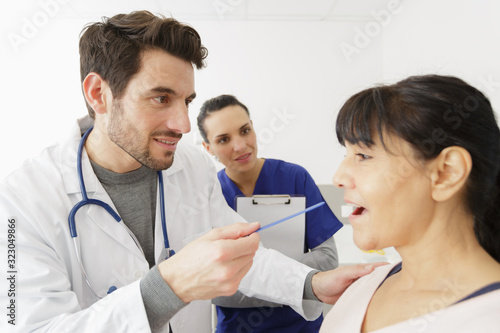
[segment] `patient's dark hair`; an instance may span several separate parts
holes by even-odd
[[[141,60],[144,51],[155,50],[163,50],[169,54],[191,63],[199,69],[205,67],[204,60],[208,54],[207,50],[201,43],[200,37],[195,29],[172,18],[167,18],[163,16],[157,16],[147,11],[138,11],[128,14],[119,14],[110,18],[104,17],[102,22],[98,22],[88,25],[83,29],[79,44],[80,56],[80,74],[82,82],[90,72],[98,73],[109,85],[114,98],[120,99],[131,78],[140,70]],[[94,110],[87,104],[89,114],[93,119],[95,115]]]
[[[500,132],[490,102],[480,91],[455,77],[434,75],[410,77],[395,84],[379,86],[364,90],[351,97],[342,107],[337,118],[336,129],[339,142],[344,146],[346,141],[352,144],[360,144],[370,147],[377,136],[385,148],[384,138],[387,134],[394,135],[410,143],[418,157],[424,160],[430,160],[438,156],[443,149],[452,146],[460,146],[468,151],[472,159],[472,169],[466,184],[465,205],[474,217],[474,231],[481,246],[493,257],[500,262],[500,143]]]
[[[209,144],[206,132],[204,128],[204,122],[207,117],[212,113],[220,110],[228,106],[236,105],[242,107],[246,112],[249,116],[249,111],[247,107],[238,100],[235,96],[231,95],[221,95],[205,101],[200,110],[197,120],[198,127],[200,134],[205,142]]]

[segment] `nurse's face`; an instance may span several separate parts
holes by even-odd
[[[421,162],[412,157],[412,149],[409,144],[402,140],[393,137],[386,142],[389,152],[378,142],[370,148],[363,146],[346,143],[346,156],[334,176],[333,181],[336,186],[344,189],[344,201],[355,206],[353,213],[348,217],[353,229],[355,243],[361,250],[371,250],[380,249],[392,246],[398,247],[412,244],[418,242],[429,226],[432,217],[433,205],[430,180],[426,173],[425,165]]]
[[[204,128],[207,135],[208,143],[203,143],[206,149],[217,157],[221,163],[225,165],[227,171],[234,172],[244,172],[252,170],[256,166],[257,158],[257,144],[256,135],[251,121],[247,113],[241,106],[235,105],[231,105],[210,114],[204,121]]]
[[[177,145],[183,134],[190,132],[190,122],[188,116],[188,105],[195,98],[194,87],[194,72],[191,63],[159,50],[145,52],[142,59],[140,72],[134,75],[128,84],[123,97],[118,100],[114,99],[107,126],[107,130],[110,140],[138,162],[156,170],[164,170],[171,166]]]

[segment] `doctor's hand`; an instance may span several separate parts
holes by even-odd
[[[362,264],[351,266],[344,266],[328,271],[316,273],[312,278],[312,285],[313,291],[317,298],[324,303],[331,304],[335,304],[346,289],[354,282],[358,279],[372,272],[376,267],[389,264],[385,262],[378,262],[380,263]]]
[[[191,242],[173,256],[158,265],[160,273],[165,281],[179,298],[186,303],[197,300],[211,299],[220,296],[230,296],[236,292],[241,280],[251,268],[255,253],[259,247],[260,237],[258,233],[251,233],[259,228],[261,224],[257,223],[238,223],[224,227],[213,229],[201,237]]]

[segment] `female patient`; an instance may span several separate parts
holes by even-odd
[[[500,132],[489,101],[481,92],[457,78],[441,76],[416,76],[390,86],[381,86],[365,90],[351,97],[341,109],[337,121],[337,136],[348,152],[334,177],[334,183],[345,190],[345,201],[356,206],[350,218],[354,233],[354,243],[364,251],[394,246],[402,258],[402,263],[380,267],[373,273],[355,282],[344,294],[325,319],[321,332],[500,332],[500,225],[499,206]]]
[[[205,102],[198,117],[198,126],[204,141],[203,145],[209,153],[215,155],[226,168],[217,173],[228,205],[234,209],[236,195],[273,194],[305,195],[308,207],[323,200],[321,193],[311,177],[305,169],[297,165],[274,159],[257,158],[258,149],[256,135],[246,107],[232,95],[221,95]],[[223,298],[216,300],[217,308],[218,319],[217,332],[268,332],[318,332],[323,318],[310,322],[306,321],[289,307],[259,302],[246,298],[238,300],[237,308],[232,308],[237,297],[233,297],[228,304],[224,304]],[[301,261],[311,267],[321,270],[331,269],[337,267],[337,257],[335,245],[332,236],[342,225],[328,207],[324,205],[318,209],[306,214],[306,247],[312,251],[305,253]]]

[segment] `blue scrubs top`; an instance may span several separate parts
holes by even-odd
[[[323,320],[322,315],[314,321],[307,321],[288,306],[278,307],[248,308],[230,308],[217,306],[217,314],[218,318],[217,333],[248,332],[263,332],[267,333],[280,332],[287,333],[318,332]],[[306,208],[325,200],[309,173],[302,166],[274,159],[265,159],[264,164],[257,180],[253,195],[266,194],[306,195]],[[306,214],[306,235],[305,243],[307,248],[311,249],[319,245],[329,238],[343,226],[326,204]],[[226,175],[225,170],[218,171],[218,177],[221,184],[223,193],[228,204],[235,210],[236,196],[243,194],[230,178]]]

